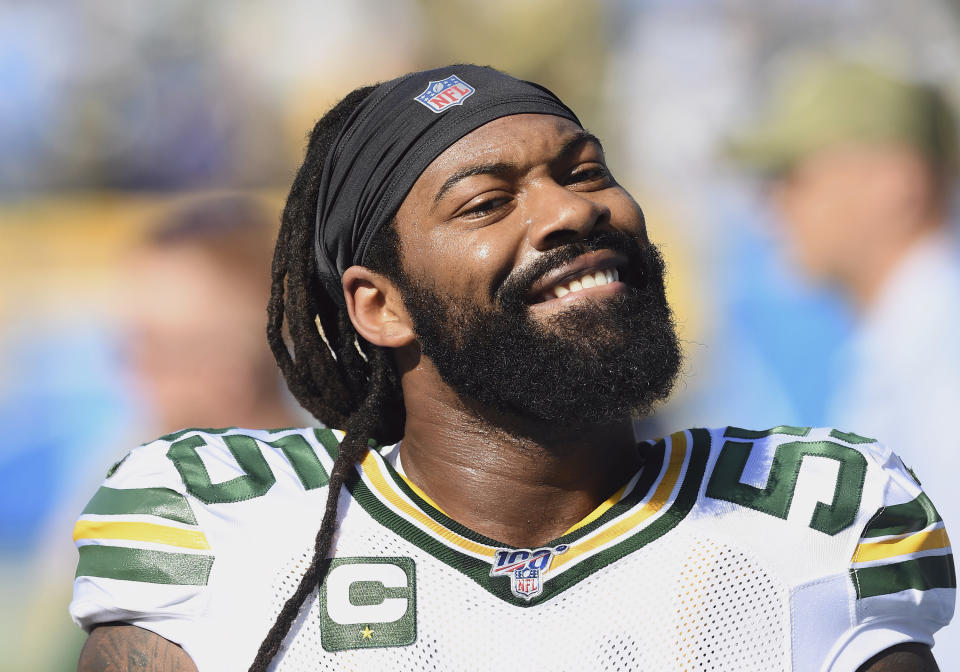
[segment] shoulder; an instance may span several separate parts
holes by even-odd
[[[226,429],[186,429],[159,438],[136,448],[109,469],[105,480],[82,512],[73,537],[80,547],[82,567],[84,554],[104,553],[105,539],[128,541],[165,541],[182,546],[189,532],[212,534],[226,521],[246,517],[261,509],[289,504],[291,499],[325,490],[342,433],[322,428],[292,428],[276,430]],[[204,547],[198,537],[193,548]],[[89,541],[95,541],[97,548],[87,548]]]
[[[807,622],[811,632],[823,632],[822,640],[835,642],[831,654],[840,669],[852,669],[883,648],[911,641],[931,646],[934,632],[950,621],[954,607],[956,579],[949,537],[937,509],[918,481],[891,449],[872,438],[836,429],[781,426],[762,431],[731,427],[703,431],[710,440],[697,508],[704,530],[727,535],[748,551],[762,557],[793,585],[791,602],[797,620]],[[838,614],[835,627],[823,629],[832,608]]]
[[[145,487],[165,488],[189,497],[205,505],[233,503],[260,497],[278,485],[281,490],[296,486],[306,491],[325,486],[342,437],[341,432],[324,428],[289,428],[273,430],[257,430],[238,428],[219,429],[186,429],[163,436],[136,448],[110,469],[98,496],[103,496],[113,490],[134,490]]]
[[[137,623],[144,619],[166,619],[173,629],[159,634],[181,644],[182,639],[175,623],[191,619],[205,609],[212,585],[244,562],[249,567],[269,563],[271,553],[280,552],[282,544],[254,545],[253,540],[266,538],[292,506],[322,506],[330,471],[342,434],[326,429],[251,430],[233,428],[181,430],[136,448],[112,468],[79,517],[73,533],[79,556],[70,613],[85,630],[101,623],[116,621]],[[290,532],[283,539],[295,543],[315,533],[313,520],[304,520],[302,525],[287,515],[282,519]]]
[[[918,517],[912,524],[926,527],[940,520],[917,480],[895,453],[877,440],[854,433],[830,428],[780,426],[764,430],[754,430],[730,426],[709,430],[709,454],[705,471],[703,492],[706,498],[723,501],[783,519],[800,516],[796,508],[810,508],[801,521],[811,529],[830,536],[863,531],[873,519],[883,516],[882,510],[900,506],[896,511],[908,510]]]
[[[140,448],[144,455],[143,463],[158,461],[163,469],[175,471],[185,492],[207,505],[231,503],[258,498],[277,486],[279,490],[311,490],[326,486],[343,433],[325,428],[291,428],[275,430],[253,430],[237,428],[217,429],[187,429],[165,436]],[[143,473],[132,464],[124,470]]]

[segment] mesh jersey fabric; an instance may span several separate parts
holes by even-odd
[[[765,670],[852,670],[878,652],[906,640],[932,644],[934,632],[952,617],[956,584],[951,550],[943,523],[913,477],[890,450],[869,439],[834,430],[786,427],[755,431],[732,428],[687,430],[641,445],[648,458],[617,502],[593,521],[538,549],[515,549],[462,527],[420,498],[396,471],[397,448],[370,451],[341,495],[339,523],[326,580],[307,600],[271,669],[286,672],[313,670],[487,670],[509,665],[532,670]],[[202,671],[247,669],[263,637],[308,565],[326,494],[326,482],[342,433],[324,429],[248,430],[183,430],[133,450],[109,475],[79,519],[74,534],[80,555],[70,614],[84,628],[119,620],[146,628],[182,646]]]

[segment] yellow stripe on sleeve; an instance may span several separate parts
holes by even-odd
[[[859,544],[852,558],[852,562],[864,562],[885,559],[922,551],[938,549],[947,547],[951,544],[944,527],[915,533],[903,538],[896,538],[875,542],[866,542]]]
[[[74,542],[83,539],[112,539],[149,542],[185,548],[206,550],[210,548],[204,533],[198,530],[189,530],[150,523],[132,522],[119,522],[80,520],[75,525],[73,536]]]

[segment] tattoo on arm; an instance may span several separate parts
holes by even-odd
[[[878,654],[867,661],[859,668],[858,672],[939,672],[939,668],[928,645],[916,643],[905,643],[890,648]]]
[[[188,655],[177,645],[152,632],[135,626],[123,624],[105,624],[94,629],[89,636],[81,654],[77,672],[196,672],[196,667]]]

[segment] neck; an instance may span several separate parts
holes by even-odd
[[[463,401],[441,381],[431,366],[422,364],[402,377],[406,412],[405,434],[399,451],[407,476],[456,521],[484,535],[515,546],[535,548],[559,536],[590,513],[626,483],[642,463],[629,420],[610,425],[575,427],[512,417]]]

